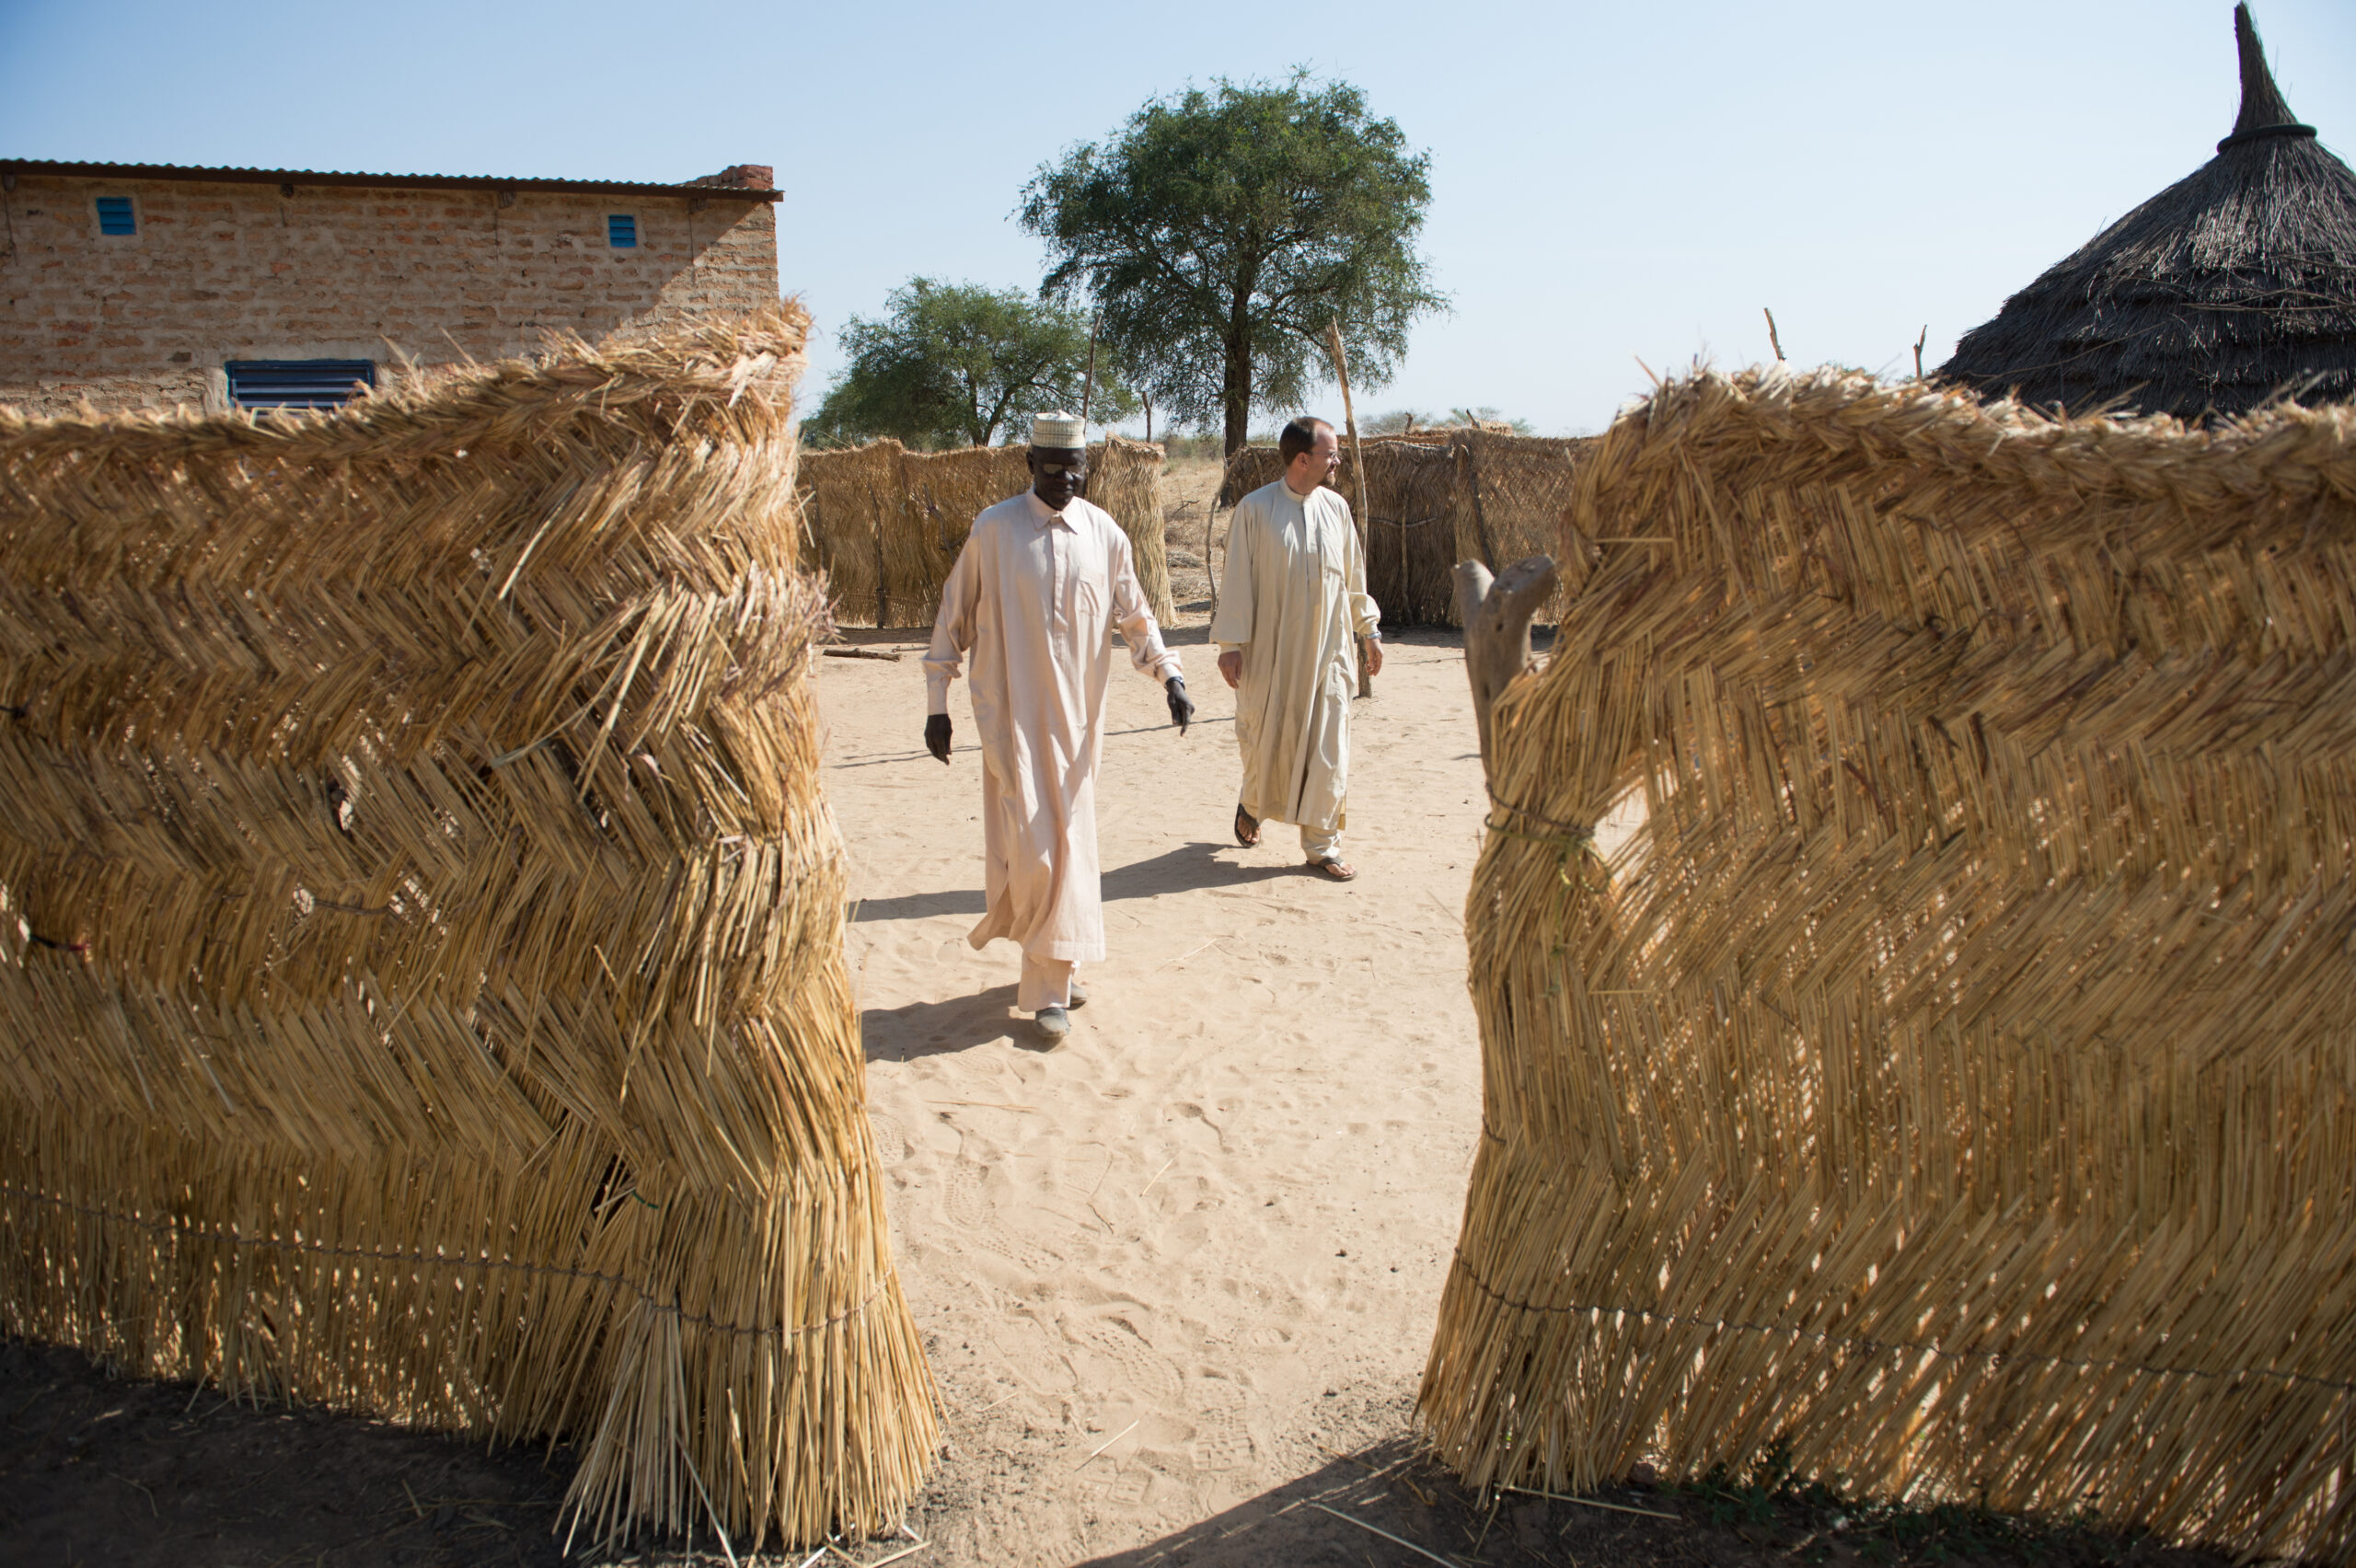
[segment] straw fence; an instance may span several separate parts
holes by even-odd
[[[860,447],[806,453],[802,459],[805,537],[825,568],[837,621],[847,624],[929,628],[937,613],[940,592],[979,512],[1031,488],[1026,446],[979,447],[938,453],[909,452],[889,439]],[[1164,460],[1161,447],[1114,436],[1093,445],[1086,497],[1112,515],[1129,537],[1139,582],[1158,620],[1167,624],[1174,616],[1163,536],[1160,480]]]
[[[1470,971],[1484,1043],[1484,1132],[1420,1402],[1436,1442],[1472,1481],[1580,1489],[1646,1458],[1687,1477],[1786,1439],[1800,1472],[1911,1499],[1970,1498],[2003,1509],[2079,1510],[2257,1555],[2356,1561],[2350,1401],[2356,1389],[2356,409],[2282,409],[2189,432],[2168,421],[2057,423],[1958,394],[1828,374],[1676,381],[1611,429],[1582,469],[1561,549],[1572,594],[1551,663],[1498,701],[1491,825],[1468,905]],[[1644,819],[1623,847],[1600,850],[1595,827],[1632,797]]]
[[[310,1399],[484,1436],[571,1435],[579,1449],[572,1522],[593,1532],[711,1525],[748,1543],[887,1525],[918,1487],[936,1439],[933,1387],[890,1262],[853,997],[842,958],[843,851],[821,790],[810,653],[825,608],[796,560],[791,397],[806,319],[791,308],[670,340],[452,374],[327,417],[0,420],[0,1325],[156,1375],[210,1378],[233,1394]]]
[[[1572,494],[1575,462],[1592,440],[1519,437],[1482,431],[1461,430],[1365,440],[1369,517],[1365,524],[1369,588],[1390,627],[1457,624],[1452,571],[1457,561],[1478,559],[1496,570],[1526,556],[1551,552]],[[1223,507],[1283,477],[1282,456],[1276,447],[1245,447],[1230,458],[1218,502]],[[1354,463],[1345,443],[1340,467],[1331,483],[1355,502]],[[1560,599],[1542,610],[1539,620],[1558,618]]]

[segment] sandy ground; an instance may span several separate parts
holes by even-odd
[[[1461,906],[1478,842],[1480,773],[1461,655],[1449,640],[1410,634],[1393,640],[1376,696],[1355,709],[1348,853],[1361,876],[1337,885],[1304,869],[1293,831],[1272,827],[1258,849],[1233,844],[1233,706],[1199,625],[1173,628],[1201,713],[1183,740],[1169,725],[1158,686],[1123,669],[1111,694],[1099,810],[1109,958],[1084,972],[1091,997],[1064,1044],[1045,1050],[1012,1005],[1018,951],[1004,942],[976,953],[963,939],[982,912],[978,767],[961,682],[952,698],[960,747],[947,768],[922,753],[923,688],[915,637],[855,634],[860,645],[903,651],[902,663],[825,660],[830,793],[850,851],[856,911],[848,947],[863,998],[872,1116],[887,1172],[900,1270],[946,1395],[952,1454],[933,1493],[952,1560],[1061,1564],[1146,1541],[1305,1474],[1371,1439],[1403,1431],[1455,1234],[1478,1123],[1478,1038],[1464,985]]]

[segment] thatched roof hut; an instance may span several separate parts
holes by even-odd
[[[2319,144],[2314,128],[2297,121],[2271,76],[2246,5],[2235,7],[2243,98],[2239,116],[2210,162],[2121,218],[2009,300],[1995,317],[1965,335],[1939,375],[1985,392],[2083,415],[2107,406],[2190,419],[2245,412],[2283,394],[2312,404],[2356,398],[2356,174]]]

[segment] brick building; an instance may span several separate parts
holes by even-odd
[[[0,160],[0,402],[36,413],[65,412],[86,398],[101,409],[313,405],[341,400],[354,382],[385,385],[406,365],[499,359],[531,351],[551,329],[595,340],[646,330],[693,314],[742,312],[779,298],[773,169],[746,165],[682,185]]]

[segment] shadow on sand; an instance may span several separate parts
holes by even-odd
[[[960,1051],[1004,1038],[1025,1049],[1046,1049],[1025,1019],[1011,1016],[1017,988],[1010,983],[973,995],[867,1010],[861,1016],[866,1059],[901,1061]],[[1103,874],[1103,896],[1107,903],[1204,888],[1231,887],[1310,873],[1302,865],[1242,865],[1218,857],[1222,845],[1197,841]],[[944,916],[980,916],[987,907],[983,892],[964,888],[861,901],[853,918],[859,924]]]
[[[985,891],[978,889],[959,889],[910,894],[894,898],[860,900],[854,907],[853,924],[920,918],[950,915],[979,917],[987,908]]]
[[[1016,999],[1016,986],[1010,983],[970,995],[889,1009],[869,1009],[862,1015],[862,1032],[866,1059],[900,1061],[960,1051],[1008,1037],[1025,1046],[1035,1043],[1029,1023],[1010,1014]]]
[[[1108,902],[1208,888],[1231,887],[1308,872],[1305,866],[1288,865],[1242,864],[1217,857],[1230,846],[1195,840],[1147,859],[1105,871],[1102,879],[1103,898]]]
[[[1403,1436],[1380,1442],[1145,1546],[1090,1560],[1082,1568],[1380,1568],[1434,1561],[1502,1563],[1515,1557],[1515,1530],[1482,1528],[1490,1522],[1413,1439]]]

